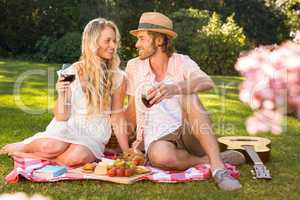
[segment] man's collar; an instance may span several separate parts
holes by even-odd
[[[176,75],[175,68],[175,60],[173,59],[175,59],[173,55],[169,58],[168,64],[167,73],[168,74],[172,76],[175,76]]]
[[[144,75],[150,75],[152,72],[150,65],[150,61],[148,57],[147,59],[143,60],[142,59],[144,70]]]
[[[169,58],[167,70],[167,74],[172,75],[170,76],[175,76],[175,62],[172,60],[174,59],[173,55]],[[149,75],[153,74],[150,64],[150,59],[148,58],[144,60],[142,60],[144,68],[144,75]]]

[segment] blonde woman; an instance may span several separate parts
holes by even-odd
[[[36,157],[53,160],[59,164],[70,166],[76,166],[91,162],[102,157],[106,145],[110,139],[113,127],[122,150],[124,151],[128,149],[127,131],[126,121],[122,112],[125,89],[125,81],[119,68],[120,61],[117,52],[120,39],[119,32],[117,26],[112,22],[102,18],[98,18],[89,22],[85,27],[82,38],[82,48],[81,57],[79,61],[66,69],[59,71],[59,74],[66,73],[75,73],[75,80],[71,82],[64,80],[63,76],[59,76],[56,86],[58,97],[54,110],[54,117],[44,132],[40,132],[29,138],[21,142],[6,145],[1,152],[11,155],[19,155]]]

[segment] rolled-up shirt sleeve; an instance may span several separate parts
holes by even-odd
[[[206,78],[210,79],[210,78],[205,72],[200,69],[199,65],[188,56],[184,56],[183,59],[183,72],[184,78],[185,80],[190,79],[193,75],[193,77],[197,76],[196,77]]]

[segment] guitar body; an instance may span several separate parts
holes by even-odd
[[[242,152],[245,156],[248,163],[253,163],[253,162],[243,146],[248,145],[249,145],[253,146],[255,151],[263,162],[266,162],[270,160],[271,148],[271,142],[269,139],[260,137],[244,136],[225,136],[227,137],[222,137],[218,138],[219,146],[220,144],[221,151],[228,150],[236,150]]]

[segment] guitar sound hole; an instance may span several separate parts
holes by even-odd
[[[253,142],[251,141],[255,142],[259,140],[247,139],[232,139],[229,141],[242,141],[249,142],[247,141],[251,142]]]

